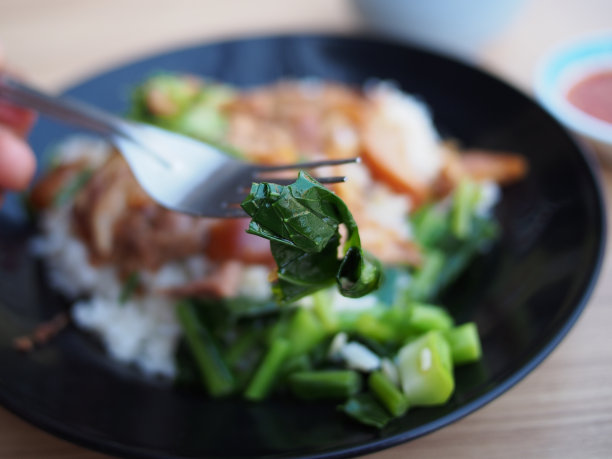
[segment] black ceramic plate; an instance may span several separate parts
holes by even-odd
[[[0,399],[6,407],[38,426],[83,445],[124,456],[163,457],[254,457],[335,457],[362,454],[404,442],[455,421],[497,397],[532,370],[558,344],[584,308],[598,273],[604,244],[604,221],[601,195],[591,167],[567,133],[533,101],[503,83],[473,68],[416,49],[372,40],[313,36],[287,36],[229,41],[169,52],[115,69],[71,88],[66,94],[121,114],[128,105],[130,88],[155,71],[166,70],[195,73],[242,86],[260,85],[285,77],[313,76],[359,85],[372,78],[395,80],[403,90],[416,94],[430,105],[439,131],[471,146],[520,152],[529,158],[531,171],[526,180],[507,189],[497,212],[503,227],[503,236],[492,252],[475,262],[444,300],[458,321],[476,320],[482,335],[484,354],[482,363],[463,367],[457,370],[457,390],[448,405],[429,409],[415,409],[380,432],[363,427],[339,415],[331,405],[276,400],[254,405],[235,400],[211,401],[196,393],[180,392],[163,383],[148,381],[110,361],[93,342],[77,330],[67,330],[49,346],[26,356],[11,350],[11,340],[67,304],[46,285],[39,263],[28,254],[28,241],[33,232],[13,201],[0,213]],[[70,131],[42,119],[31,138],[39,154]]]

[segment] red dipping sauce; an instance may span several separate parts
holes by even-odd
[[[567,96],[568,101],[576,107],[586,113],[599,119],[612,124],[612,70],[607,70],[592,74],[581,80],[577,83],[568,91]]]

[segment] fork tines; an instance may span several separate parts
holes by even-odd
[[[225,202],[225,217],[234,218],[246,217],[247,215],[241,207],[239,202]],[[347,176],[331,176],[329,177],[314,177],[320,184],[328,184],[341,183],[347,180]],[[265,181],[284,186],[289,185],[295,181],[295,178],[277,177],[265,178]],[[240,187],[237,191],[235,198],[241,197],[239,200],[245,197],[249,191],[249,187]]]
[[[295,182],[296,177],[289,177],[284,173],[282,177],[271,173],[301,169],[311,169],[320,167],[331,166],[361,162],[359,157],[337,159],[278,165],[262,165],[254,166],[252,178],[255,181],[263,181],[285,186]],[[239,186],[232,196],[228,196],[229,199],[223,203],[224,210],[223,217],[232,218],[246,217],[247,215],[241,207],[239,202],[248,194],[250,188],[247,186]],[[314,176],[315,180],[323,184],[328,184],[341,183],[347,180],[346,176],[332,176],[318,177]]]
[[[358,163],[362,160],[358,157],[349,158],[317,161],[279,165],[264,165],[256,167],[256,172],[272,172],[296,169],[310,169],[319,167],[341,165],[351,163]]]
[[[332,176],[328,177],[312,177],[317,181],[322,184],[330,184],[346,182],[347,178],[346,176]],[[295,177],[291,178],[283,177],[266,177],[265,180],[267,182],[285,186],[291,184],[295,182]]]

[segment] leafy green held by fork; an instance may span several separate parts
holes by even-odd
[[[345,203],[335,194],[323,186],[307,173],[301,170],[295,183],[285,186],[269,183],[253,183],[249,196],[241,203],[242,207],[252,219],[247,232],[270,240],[271,251],[278,267],[278,275],[273,284],[273,291],[277,300],[284,303],[292,302],[336,283],[342,295],[354,298],[363,296],[375,290],[381,285],[382,269],[380,262],[370,254],[362,250],[358,228]],[[342,248],[342,258],[338,254],[341,242],[340,225],[345,225],[347,236]]]

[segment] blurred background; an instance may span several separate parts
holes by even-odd
[[[309,0],[305,1],[251,0],[0,0],[0,39],[9,62],[32,80],[47,89],[57,89],[90,74],[136,57],[187,44],[231,36],[296,31],[322,31],[346,34],[367,30],[418,43],[488,68],[526,91],[531,91],[533,73],[540,59],[555,46],[574,38],[600,30],[612,30],[612,3],[608,0],[368,0]]]
[[[341,34],[376,33],[429,48],[488,70],[529,94],[534,94],[534,74],[551,51],[568,42],[595,33],[612,32],[612,0],[606,0],[183,0],[0,0],[0,44],[6,61],[27,79],[45,89],[57,91],[98,72],[143,56],[191,44],[237,36],[292,32],[328,32]],[[511,457],[517,453],[535,457],[604,457],[612,451],[612,419],[584,405],[586,394],[610,383],[596,364],[588,366],[592,336],[603,330],[601,318],[606,301],[600,287],[578,326],[545,363],[516,388],[467,419],[417,441],[376,454],[380,458],[404,457],[408,454],[418,457]],[[103,456],[66,443],[31,427],[0,407],[0,457],[20,458],[49,457],[99,458]],[[609,190],[611,177],[606,176],[606,185]]]

